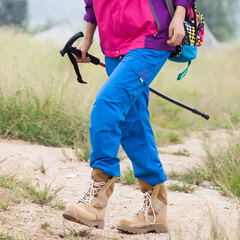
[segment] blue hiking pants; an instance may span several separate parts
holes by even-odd
[[[169,56],[170,52],[150,49],[135,49],[128,52],[122,60],[106,57],[106,69],[109,77],[98,93],[91,112],[90,133],[90,138],[92,147],[90,157],[90,167],[102,169],[105,174],[112,176],[120,176],[120,160],[117,156],[120,143],[132,163],[135,177],[154,185],[163,182],[167,180],[157,149],[152,129],[149,120],[148,101],[149,103],[149,86],[164,64]]]

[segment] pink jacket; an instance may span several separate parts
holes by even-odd
[[[86,12],[84,19],[87,21],[98,25],[98,28],[101,46],[104,54],[109,57],[117,57],[121,55],[125,55],[128,51],[138,48],[148,48],[162,50],[168,50],[172,51],[176,48],[169,46],[166,42],[168,39],[168,30],[171,19],[165,0],[85,0],[86,8]],[[196,0],[172,0],[174,6],[180,5],[183,6],[187,9],[194,4]]]

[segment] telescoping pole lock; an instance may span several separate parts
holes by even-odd
[[[62,57],[67,53],[69,58],[73,65],[76,73],[78,82],[82,84],[86,84],[88,82],[83,81],[78,67],[77,62],[73,54],[79,57],[82,55],[80,50],[76,49],[76,47],[72,47],[73,43],[79,38],[83,37],[85,35],[81,32],[79,32],[72,36],[67,42],[62,50],[60,50],[60,55],[61,53]],[[196,109],[182,103],[150,87],[149,86],[150,91],[160,97],[166,100],[190,111],[195,114],[199,115],[205,119],[207,120],[211,117],[207,114],[203,113]],[[90,62],[96,65],[101,65],[99,66],[105,67],[105,63],[101,62],[100,59],[88,53],[86,53],[86,57],[90,57]]]

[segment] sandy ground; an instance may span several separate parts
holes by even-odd
[[[235,200],[221,195],[218,191],[201,187],[198,187],[196,191],[190,194],[179,192],[175,192],[168,190],[168,217],[169,233],[159,234],[153,233],[137,235],[124,234],[115,229],[118,219],[130,216],[141,207],[142,194],[136,185],[134,186],[123,185],[120,183],[116,183],[115,191],[109,200],[105,221],[105,229],[101,230],[93,228],[90,233],[84,238],[67,238],[70,239],[190,239],[210,239],[210,234],[213,224],[217,224],[217,229],[220,230],[222,226],[230,240],[238,239],[238,218],[239,207]],[[47,147],[22,141],[18,141],[0,140],[0,161],[6,159],[0,166],[0,174],[6,174],[11,173],[16,175],[21,178],[32,177],[34,183],[38,183],[41,186],[52,183],[52,189],[62,186],[65,187],[59,193],[59,199],[67,202],[74,203],[79,199],[82,187],[90,178],[91,169],[87,163],[78,161],[72,149],[66,149]],[[48,206],[42,206],[32,203],[23,202],[19,204],[11,205],[10,210],[6,211],[0,210],[0,232],[7,232],[21,239],[61,239],[60,235],[66,232],[70,229],[78,231],[83,230],[88,228],[84,226],[63,220],[61,212]],[[160,157],[166,172],[177,171],[183,171],[188,168],[197,164],[201,164],[201,160],[204,156],[203,144],[207,142],[202,133],[193,133],[190,137],[185,139],[183,143],[159,148]],[[225,142],[228,136],[225,131],[213,131],[208,134],[208,144],[214,145],[219,142]],[[42,160],[47,168],[46,174],[41,173],[36,167]],[[131,162],[127,159],[121,160],[121,171],[125,170],[127,166],[131,167]],[[183,150],[189,152],[189,156],[172,155],[172,154]],[[47,222],[52,224],[46,229],[41,229],[41,224]],[[0,187],[0,194],[4,194],[5,189]],[[175,181],[168,180],[167,186]]]

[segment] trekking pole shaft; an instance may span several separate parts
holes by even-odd
[[[174,104],[186,109],[194,113],[195,114],[199,115],[206,119],[207,120],[211,117],[207,114],[203,113],[196,109],[182,103],[170,97],[169,97],[166,95],[150,87],[149,86],[150,91],[162,98],[172,103],[174,103]]]
[[[99,64],[101,66],[105,68],[106,68],[106,64],[105,63],[100,61]]]

